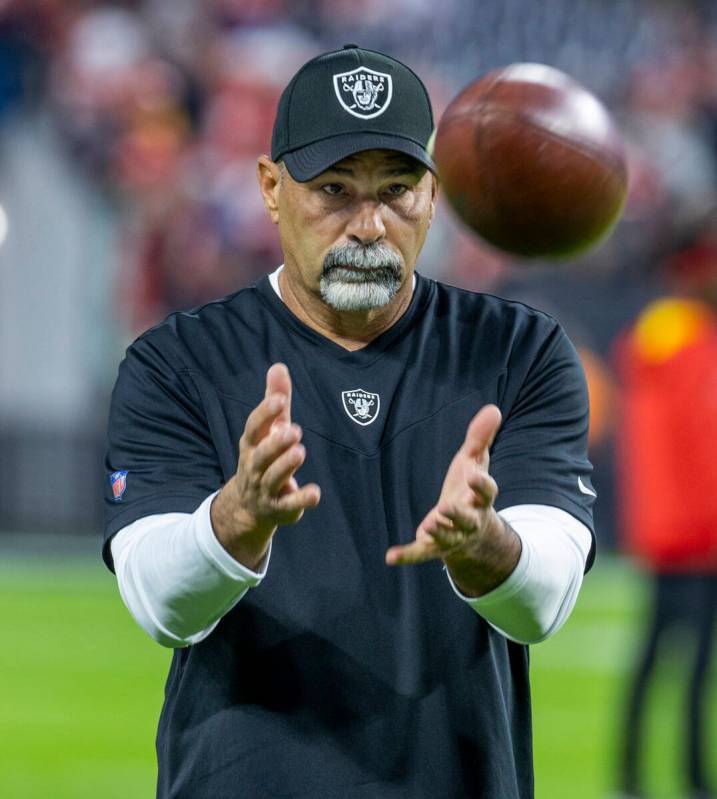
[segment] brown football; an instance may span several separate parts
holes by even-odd
[[[462,220],[492,245],[523,257],[562,257],[584,250],[607,234],[621,214],[627,191],[627,171],[623,141],[609,113],[593,94],[563,72],[541,64],[522,63],[498,69],[471,84],[450,103],[437,128],[433,153],[445,194]]]

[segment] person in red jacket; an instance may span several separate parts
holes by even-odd
[[[645,698],[661,642],[674,627],[691,630],[697,639],[687,695],[685,769],[692,799],[706,799],[715,795],[709,789],[705,759],[707,690],[717,605],[717,242],[704,239],[669,262],[670,273],[677,278],[681,294],[657,300],[648,306],[619,344],[618,357],[623,396],[618,443],[619,490],[625,549],[654,577],[652,615],[648,633],[633,676],[625,721],[625,739],[621,767],[623,797],[643,797],[639,766]]]

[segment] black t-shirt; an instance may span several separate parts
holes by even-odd
[[[267,577],[238,603],[203,642],[174,652],[158,734],[159,796],[192,799],[315,797],[323,799],[529,799],[533,794],[528,649],[501,636],[453,593],[440,563],[392,568],[383,563],[387,547],[412,540],[417,525],[437,499],[448,464],[462,442],[470,419],[484,403],[497,403],[505,419],[492,448],[490,470],[499,485],[498,509],[527,502],[561,507],[592,529],[591,497],[578,487],[588,485],[591,467],[586,458],[588,407],[584,378],[575,350],[555,320],[522,304],[448,287],[419,276],[409,309],[395,325],[360,351],[349,352],[302,324],[277,297],[268,280],[192,312],[175,314],[142,336],[127,351],[112,398],[107,465],[118,500],[108,479],[104,558],[111,568],[110,537],[122,527],[151,513],[190,512],[234,474],[244,421],[264,395],[266,369],[277,360],[287,364],[293,381],[292,417],[303,428],[307,459],[297,476],[300,483],[315,481],[322,487],[322,502],[295,525],[276,532]]]

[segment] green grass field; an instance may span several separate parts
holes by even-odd
[[[112,576],[97,562],[79,558],[55,562],[7,556],[0,568],[0,625],[5,638],[0,651],[0,797],[11,799],[152,799],[155,773],[153,742],[169,655],[135,626],[120,601]],[[644,584],[625,566],[604,557],[588,578],[573,617],[556,637],[532,649],[537,799],[603,799],[611,788],[624,675],[631,661],[643,618]],[[656,799],[681,797],[676,773],[680,748],[679,704],[684,680],[679,663],[669,662],[662,667],[653,694],[648,745],[648,783]],[[712,719],[717,721],[717,704],[712,691]]]

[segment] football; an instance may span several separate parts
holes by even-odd
[[[486,241],[503,250],[522,257],[565,257],[583,251],[607,235],[618,219],[625,202],[628,178],[624,143],[610,114],[595,96],[568,75],[544,64],[519,63],[495,70],[467,86],[449,105],[439,121],[434,143],[433,155],[445,194],[460,218]]]

